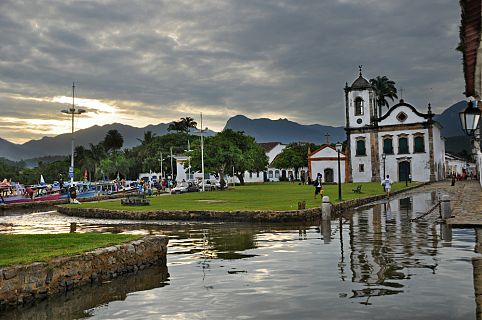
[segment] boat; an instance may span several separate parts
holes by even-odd
[[[24,187],[19,184],[15,184],[17,185],[3,186],[0,187],[0,203],[6,204],[35,202],[59,200],[61,195],[59,190],[53,190],[51,186],[45,185],[35,185]]]

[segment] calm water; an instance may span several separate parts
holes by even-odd
[[[408,198],[397,199],[348,213],[340,219],[318,225],[205,224],[155,222],[145,223],[91,220],[66,217],[54,212],[0,216],[0,233],[50,232],[69,232],[71,222],[77,222],[77,232],[91,231],[166,234],[171,236],[167,268],[155,267],[99,286],[87,287],[54,297],[30,307],[26,307],[3,314],[1,319],[66,319],[79,318],[106,319],[392,319],[476,319],[477,307],[473,291],[482,292],[482,283],[474,283],[474,273],[482,279],[482,271],[475,267],[479,254],[475,252],[478,232],[467,229],[450,229],[436,222],[435,215],[415,223],[410,221],[430,208],[435,198],[435,194],[416,194]]]

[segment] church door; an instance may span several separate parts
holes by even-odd
[[[407,181],[409,180],[409,176],[411,172],[410,167],[410,162],[408,161],[401,161],[400,163],[399,161],[398,168],[399,182]]]
[[[328,168],[324,170],[324,181],[328,183],[332,183],[334,182],[334,178],[333,169],[329,168]]]

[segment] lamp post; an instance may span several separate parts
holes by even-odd
[[[386,178],[386,172],[385,168],[386,170],[385,162],[386,158],[386,154],[384,153],[382,153],[383,165],[383,178],[382,180]]]
[[[338,200],[341,201],[342,201],[341,180],[341,176],[340,161],[340,153],[342,150],[342,144],[338,143],[335,146],[337,152],[338,168]]]
[[[167,159],[162,158],[164,157],[163,156],[162,152],[160,152],[160,158],[158,159],[160,162],[160,168],[161,178],[164,178],[163,171],[163,161]]]
[[[481,169],[479,166],[478,155],[482,147],[476,143],[480,143],[480,128],[479,123],[481,115],[481,111],[478,107],[478,101],[467,101],[467,107],[463,111],[459,112],[459,115],[463,131],[470,137],[472,138],[473,147],[475,152],[474,153],[474,157],[476,161],[478,169],[477,172],[480,178],[480,174]],[[477,129],[479,129],[479,133],[477,136]]]
[[[66,110],[61,110],[61,112],[67,114],[71,115],[71,119],[72,123],[71,128],[72,128],[71,135],[72,133],[71,146],[71,164],[69,170],[69,175],[71,179],[71,186],[73,185],[74,177],[74,119],[75,115],[79,115],[86,112],[85,110],[79,108],[77,109],[76,110],[74,102],[75,90],[75,85],[73,82],[72,89],[72,106],[70,109]]]

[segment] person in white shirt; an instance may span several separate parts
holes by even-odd
[[[393,182],[390,178],[388,174],[386,177],[387,178],[383,180],[381,184],[383,185],[388,198],[390,197],[391,186],[393,183]]]

